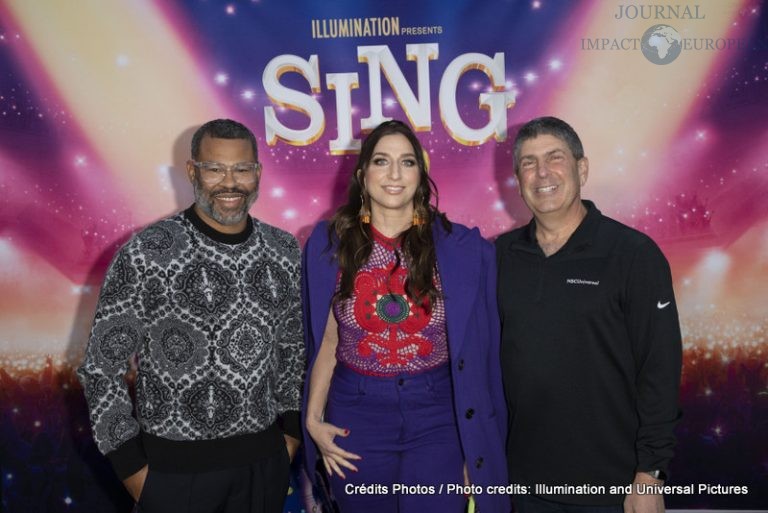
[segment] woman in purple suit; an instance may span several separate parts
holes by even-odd
[[[306,380],[303,412],[308,470],[321,458],[342,513],[383,513],[464,512],[469,488],[455,489],[470,483],[479,512],[509,512],[508,496],[489,493],[488,487],[508,484],[504,447],[507,426],[499,363],[499,324],[496,301],[494,250],[478,231],[451,222],[429,202],[436,190],[429,176],[422,147],[410,128],[400,121],[388,121],[373,129],[363,144],[354,176],[350,180],[348,202],[340,207],[330,221],[318,224],[306,244],[302,271],[306,341],[309,365]]]

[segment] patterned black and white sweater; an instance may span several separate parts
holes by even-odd
[[[119,477],[126,478],[147,463],[157,471],[194,472],[247,464],[284,448],[283,432],[299,438],[298,414],[304,368],[299,271],[300,249],[292,235],[248,217],[248,229],[237,235],[222,234],[206,224],[192,208],[153,224],[134,236],[115,256],[105,277],[84,362],[78,370],[89,408],[93,433],[98,448],[109,457]],[[135,412],[124,377],[135,355],[137,364]]]

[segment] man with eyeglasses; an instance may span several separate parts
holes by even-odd
[[[300,249],[292,235],[252,218],[247,212],[258,196],[261,172],[255,137],[247,127],[235,121],[218,119],[202,125],[193,136],[187,172],[194,189],[195,203],[188,209],[143,229],[118,251],[105,277],[84,362],[78,371],[89,406],[93,435],[100,450],[107,456],[141,512],[281,512],[288,484],[290,462],[299,444],[300,431],[298,414],[304,365],[299,277]],[[137,365],[135,408],[124,379],[134,358]]]

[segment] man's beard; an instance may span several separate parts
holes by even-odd
[[[258,186],[249,195],[247,191],[237,187],[216,189],[209,192],[205,191],[201,186],[199,180],[195,179],[193,184],[195,201],[196,205],[206,214],[220,224],[228,226],[237,224],[244,220],[248,215],[249,209],[256,200],[258,196]],[[245,197],[245,201],[240,209],[231,213],[225,214],[216,210],[212,199],[219,194],[241,194]]]

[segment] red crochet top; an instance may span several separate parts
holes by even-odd
[[[419,373],[446,364],[448,357],[444,302],[439,298],[429,310],[418,306],[406,295],[404,286],[407,276],[407,263],[398,240],[386,237],[371,226],[374,244],[371,255],[355,277],[352,295],[348,300],[336,302],[334,306],[334,314],[339,327],[339,341],[336,355],[337,361],[363,374],[379,376],[389,376]],[[435,272],[435,282],[438,292],[442,290],[439,275]]]

